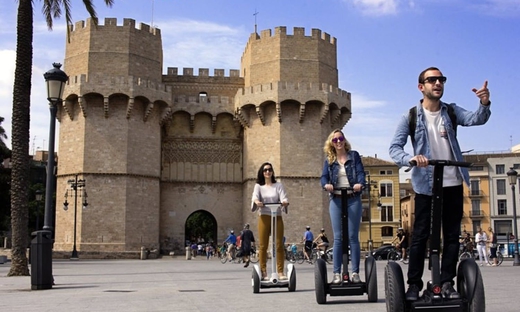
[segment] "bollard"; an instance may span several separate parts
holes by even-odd
[[[145,247],[143,245],[141,248],[140,259],[142,260],[146,260],[147,258],[147,252]]]
[[[51,237],[52,231],[42,230],[31,233],[34,237],[31,243],[30,253],[31,263],[31,290],[51,289],[53,284],[52,267],[52,248],[53,242]]]
[[[185,248],[186,252],[186,260],[191,260],[191,248],[192,247],[188,246]]]

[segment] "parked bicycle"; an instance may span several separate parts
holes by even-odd
[[[387,261],[400,261],[404,263],[404,264],[408,264],[408,258],[404,259],[403,259],[401,250],[395,246],[394,246],[393,250],[389,251],[387,259],[389,260]]]
[[[286,250],[286,258],[289,262],[294,263],[302,264],[305,260],[305,257],[302,250],[298,251],[295,245],[292,245],[291,247]]]
[[[459,261],[461,261],[465,259],[472,258],[476,261],[477,260],[479,260],[479,256],[477,250],[473,250],[469,251],[470,250],[465,250],[459,254]],[[503,254],[499,251],[497,249],[496,255],[497,253],[497,266],[501,265],[503,261]],[[491,255],[489,251],[487,251],[487,260],[488,265],[492,265],[493,261],[490,257]]]

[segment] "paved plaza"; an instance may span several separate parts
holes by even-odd
[[[295,292],[289,292],[284,288],[261,289],[259,294],[253,294],[251,283],[251,268],[243,268],[242,264],[227,263],[222,265],[216,257],[208,261],[203,256],[188,261],[183,257],[165,257],[161,259],[149,260],[92,260],[80,259],[76,261],[64,260],[54,260],[53,269],[56,285],[50,290],[31,290],[31,277],[7,277],[10,262],[0,265],[0,311],[54,311],[209,311],[280,311],[286,309],[292,311],[308,311],[318,309],[329,311],[386,311],[384,296],[384,269],[387,261],[377,261],[378,285],[378,302],[369,303],[366,296],[334,297],[327,296],[327,305],[317,305],[315,298],[313,264],[295,264],[297,275],[297,286]],[[481,266],[486,292],[486,301],[487,311],[519,311],[519,297],[520,267],[512,267],[513,261],[505,261],[500,267]],[[329,280],[333,268],[328,265]],[[426,270],[425,280],[430,279]]]

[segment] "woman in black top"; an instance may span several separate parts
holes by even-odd
[[[491,244],[490,245],[490,259],[493,259],[493,263],[492,266],[496,266],[498,265],[497,250],[498,245],[497,244],[497,237],[493,231],[493,230],[490,226],[488,229],[489,234],[490,232],[490,236],[489,240]]]

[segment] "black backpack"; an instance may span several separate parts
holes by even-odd
[[[417,106],[413,106],[409,111],[409,134],[411,138],[412,144],[413,144],[415,140],[416,118],[417,120]],[[457,128],[457,118],[452,105],[447,105],[447,111],[451,121],[456,136]]]

